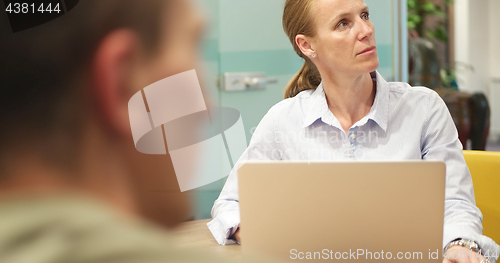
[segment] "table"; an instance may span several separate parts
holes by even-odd
[[[241,245],[232,245],[222,246],[218,244],[209,230],[206,224],[211,220],[207,219],[205,220],[199,220],[186,222],[180,225],[174,232],[177,237],[177,241],[181,247],[191,248],[192,247],[199,248],[211,251],[219,256],[224,258],[237,259],[237,260],[241,259]]]

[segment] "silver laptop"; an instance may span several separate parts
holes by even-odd
[[[442,248],[445,190],[445,163],[436,161],[403,161],[395,162],[249,162],[240,167],[238,172],[242,249],[243,254],[262,254],[290,261],[311,260],[328,260],[339,261],[354,260],[362,262],[371,261],[398,261],[442,262]]]

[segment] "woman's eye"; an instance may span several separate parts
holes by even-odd
[[[362,18],[366,20],[369,20],[369,13],[366,12],[362,14]]]
[[[346,27],[348,25],[346,20],[344,20],[340,21],[337,25],[337,28],[342,27]]]

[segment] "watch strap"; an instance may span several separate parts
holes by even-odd
[[[455,246],[462,246],[470,250],[480,254],[482,255],[482,252],[480,247],[478,243],[472,240],[461,238],[457,238],[459,239],[456,239],[447,244],[444,249],[444,253],[446,253],[450,247]]]

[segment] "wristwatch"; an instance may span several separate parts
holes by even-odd
[[[458,245],[458,246],[462,246],[481,255],[482,255],[482,252],[480,247],[475,241],[467,239],[459,238],[460,239],[456,239],[447,244],[445,248],[444,249],[444,253],[446,253],[450,247]]]

